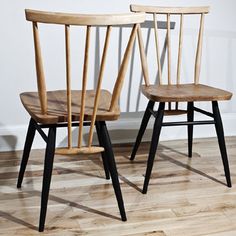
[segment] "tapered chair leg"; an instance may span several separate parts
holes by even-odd
[[[151,115],[150,109],[154,109],[153,108],[155,102],[153,101],[149,101],[149,102],[145,111],[141,124],[136,140],[134,145],[133,148],[131,155],[130,160],[134,160],[136,153],[141,142],[142,138],[147,126],[149,120]]]
[[[192,151],[193,135],[193,126],[194,125],[190,124],[188,126],[188,157],[192,158]],[[194,117],[193,102],[188,102],[187,109],[187,121],[189,122],[193,122]]]
[[[104,152],[101,153],[104,168],[106,179],[110,179],[109,169],[108,167],[107,158],[108,158],[110,157],[105,155],[107,154]],[[98,122],[95,123],[98,138],[99,144],[100,146],[104,146],[103,143],[103,139],[101,138],[100,123]]]
[[[30,153],[32,145],[35,135],[36,128],[35,127],[34,122],[35,122],[31,117],[29,124],[26,138],[23,152],[21,164],[19,173],[18,178],[17,184],[17,188],[21,188],[22,183],[25,171],[28,161],[28,160]]]
[[[56,131],[56,127],[53,127],[49,128],[48,136],[48,140],[45,154],[44,169],[43,178],[43,182],[41,198],[41,208],[39,226],[39,232],[45,231],[44,230],[45,221],[46,217],[47,207],[49,192],[51,180],[53,165],[54,155],[55,151]]]
[[[150,178],[154,160],[158,144],[161,130],[164,113],[165,104],[164,102],[160,102],[158,110],[157,115],[155,119],[153,130],[152,138],[150,148],[146,171],[145,178],[144,182],[143,189],[142,193],[145,194],[147,193],[148,186]]]
[[[110,158],[107,158],[109,170],[111,177],[113,186],[117,200],[119,208],[122,221],[126,221],[127,220],[125,211],[124,204],[119,182],[117,170],[111,143],[108,131],[106,125],[105,121],[100,121],[100,130],[101,138],[103,139],[103,143],[105,151],[105,154]]]
[[[212,108],[215,122],[215,126],[218,139],[222,160],[224,168],[225,176],[226,176],[227,186],[229,187],[233,186],[231,184],[230,171],[228,161],[227,152],[225,142],[223,126],[217,101],[213,101],[212,104]]]

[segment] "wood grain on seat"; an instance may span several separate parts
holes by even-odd
[[[149,99],[154,101],[163,102],[181,102],[202,101],[227,100],[231,99],[232,95],[233,94],[229,92],[224,90],[200,84],[180,84],[178,85],[152,85],[148,86],[144,85],[142,87],[142,91],[145,96]]]
[[[43,115],[41,111],[39,96],[37,92],[25,92],[20,95],[21,100],[25,108],[28,112],[37,122],[45,124],[51,124],[61,122],[67,122],[67,103],[66,90],[58,90],[56,91],[47,91],[47,97],[48,107],[47,114]],[[114,120],[118,119],[120,112],[119,106],[117,102],[114,111],[109,111],[112,96],[110,92],[106,90],[101,90],[101,95],[98,107],[97,113],[96,120]],[[77,90],[72,90],[72,121],[79,121],[81,105],[81,91]],[[91,120],[93,112],[94,105],[94,101],[96,93],[94,90],[86,90],[86,105],[84,113],[84,121]]]

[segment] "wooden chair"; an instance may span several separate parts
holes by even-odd
[[[143,71],[145,83],[142,87],[142,92],[149,100],[146,110],[144,114],[132,153],[130,159],[134,160],[138,148],[141,141],[151,115],[155,116],[155,119],[146,172],[143,189],[143,193],[147,192],[148,185],[150,178],[160,134],[162,126],[188,125],[188,156],[192,158],[193,125],[197,125],[214,124],[215,126],[222,158],[228,188],[231,187],[230,173],[225,145],[224,134],[218,103],[219,100],[231,100],[232,94],[226,91],[205,85],[199,83],[201,60],[203,40],[204,18],[209,11],[209,7],[166,7],[131,5],[131,11],[136,12],[144,12],[153,16],[154,35],[155,41],[157,62],[159,83],[152,85],[149,83],[148,70],[148,65],[145,53],[144,54],[143,43],[140,44]],[[199,28],[194,69],[193,83],[187,84],[181,84],[180,80],[181,76],[181,66],[187,66],[182,64],[182,51],[184,39],[183,32],[184,18],[187,14],[189,19],[189,17],[196,14],[200,16],[200,24]],[[160,52],[159,31],[157,25],[157,15],[165,15],[167,20],[167,31],[166,35],[167,41],[167,82],[164,83],[160,58]],[[171,44],[170,21],[173,15],[180,18],[180,23],[178,45],[178,52],[177,65],[176,82],[174,82],[171,73]],[[178,115],[187,113],[187,121],[179,122],[163,122],[163,115]],[[212,113],[194,106],[194,102],[201,102],[204,101],[212,101]],[[203,121],[194,121],[194,112],[199,112],[214,119]],[[187,102],[187,110],[180,109],[179,102]],[[155,102],[159,102],[159,107],[157,111],[153,110]],[[142,43],[141,33],[138,33],[139,39]],[[168,103],[168,107],[165,111],[165,103]],[[176,102],[173,109],[171,102]]]
[[[26,10],[26,19],[32,22],[34,41],[36,70],[37,78],[38,92],[25,92],[20,95],[21,100],[25,108],[31,117],[26,138],[18,180],[17,187],[21,187],[22,182],[33,140],[37,130],[47,144],[45,155],[42,192],[41,201],[41,209],[39,227],[39,231],[43,231],[45,222],[50,185],[53,166],[54,153],[63,154],[85,154],[102,153],[104,167],[107,180],[110,174],[112,181],[118,204],[122,220],[126,222],[126,216],[115,162],[110,139],[106,125],[106,121],[117,120],[120,114],[118,101],[136,35],[139,24],[145,20],[145,14],[141,13],[137,13],[105,15],[94,15],[70,14],[30,10]],[[47,91],[46,87],[42,57],[40,46],[38,22],[39,23],[64,25],[65,35],[66,69],[66,90]],[[102,82],[105,68],[107,52],[109,47],[109,42],[113,25],[128,25],[133,24],[133,27],[124,54],[112,93],[102,88]],[[71,80],[70,25],[86,27],[86,37],[83,70],[83,75],[81,80],[82,90],[71,90]],[[87,90],[88,76],[89,50],[91,42],[91,34],[92,26],[98,26],[107,27],[103,51],[98,79],[96,89],[91,90]],[[56,131],[58,127],[67,127],[68,131],[68,146],[64,148],[55,149]],[[77,147],[72,147],[72,126],[79,126]],[[87,145],[83,145],[83,126],[90,126]],[[100,146],[94,146],[92,142],[95,125]],[[43,128],[49,128],[47,136],[44,132]]]

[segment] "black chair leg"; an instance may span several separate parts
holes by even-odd
[[[103,143],[105,151],[105,155],[110,158],[107,158],[108,166],[112,181],[113,186],[117,200],[119,208],[122,221],[126,221],[127,220],[125,211],[124,204],[119,182],[117,170],[111,143],[108,131],[106,125],[105,121],[100,121],[100,130],[101,138],[103,141]]]
[[[23,152],[21,164],[19,173],[18,178],[17,184],[17,188],[21,188],[22,183],[25,171],[28,161],[32,145],[35,135],[36,128],[35,127],[34,122],[35,122],[31,117],[29,124],[26,138]]]
[[[43,178],[43,182],[41,198],[41,208],[39,226],[39,232],[45,231],[44,230],[45,221],[46,217],[47,207],[49,192],[51,180],[53,165],[54,155],[55,151],[56,131],[56,127],[50,127],[48,133],[48,138],[46,150],[45,154],[44,169]]]
[[[141,124],[136,140],[131,154],[130,160],[134,160],[136,153],[141,142],[142,138],[147,126],[149,120],[151,115],[150,109],[154,109],[153,108],[155,102],[153,101],[149,101],[149,102],[145,111]]]
[[[193,126],[194,125],[190,124],[188,126],[188,157],[192,158],[192,150],[193,134]],[[194,113],[193,106],[194,106],[193,102],[188,102],[187,109],[187,121],[189,122],[193,122],[194,117]]]
[[[212,104],[212,108],[215,122],[215,126],[219,144],[221,155],[225,173],[227,184],[228,187],[232,187],[231,183],[230,172],[229,167],[227,154],[226,147],[225,143],[223,126],[217,101],[213,101]]]
[[[164,113],[165,103],[163,102],[162,101],[159,105],[158,111],[155,120],[152,137],[149,154],[147,165],[147,167],[145,177],[142,194],[146,194],[147,192],[148,186],[150,178],[154,160],[158,144],[161,130]]]
[[[110,179],[109,169],[108,167],[107,158],[109,158],[109,156],[106,156],[106,155],[105,151],[101,153],[103,164],[105,173],[106,179]],[[101,138],[100,123],[98,122],[95,123],[98,138],[99,144],[100,146],[104,146],[103,143],[103,139]]]

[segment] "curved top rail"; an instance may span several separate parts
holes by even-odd
[[[76,25],[113,25],[132,24],[141,23],[145,21],[145,15],[144,13],[140,13],[112,14],[74,14],[70,13],[50,12],[42,11],[27,9],[25,10],[26,18],[28,21],[45,23],[53,24]]]
[[[210,6],[189,7],[168,7],[154,6],[136,5],[130,5],[130,8],[132,12],[144,12],[148,13],[167,14],[200,14],[205,13],[205,14],[209,13]]]

